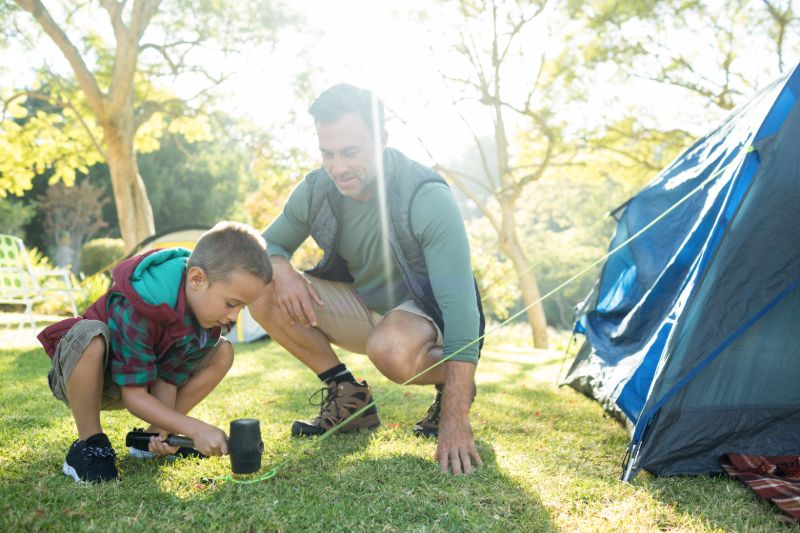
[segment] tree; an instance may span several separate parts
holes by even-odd
[[[206,138],[205,121],[214,90],[229,74],[223,66],[218,69],[206,67],[210,54],[222,59],[242,49],[273,39],[277,26],[286,19],[278,15],[271,1],[222,3],[199,0],[136,0],[132,1],[99,0],[100,10],[91,2],[74,4],[72,11],[50,11],[41,0],[14,0],[15,4],[30,15],[66,59],[72,76],[62,75],[45,63],[41,77],[47,91],[30,90],[5,96],[5,110],[13,116],[21,112],[17,100],[23,97],[48,100],[60,109],[63,121],[41,112],[22,125],[7,120],[2,123],[6,134],[0,138],[0,158],[13,163],[0,166],[0,191],[17,191],[29,187],[33,175],[52,165],[54,169],[53,179],[71,183],[76,168],[84,172],[99,160],[108,163],[121,234],[128,250],[155,231],[152,210],[137,164],[136,152],[155,150],[162,133],[168,129],[194,139]],[[185,99],[161,88],[167,83],[176,84],[189,78],[198,91]],[[23,46],[26,42],[26,19],[17,16],[11,33]],[[105,18],[114,41],[110,43],[93,29]],[[5,1],[0,6],[4,18],[8,18],[12,7]],[[43,143],[36,135],[48,135]],[[30,47],[37,41],[27,40]]]
[[[723,111],[728,111],[788,68],[793,68],[800,59],[800,12],[792,0],[697,0],[689,2],[681,0],[659,0],[651,2],[636,2],[629,0],[572,0],[570,15],[584,17],[593,37],[584,48],[585,62],[595,64],[604,63],[618,67],[622,79],[643,78],[680,88],[704,104],[710,104]]]
[[[548,343],[547,323],[531,256],[520,240],[519,202],[526,188],[547,173],[570,165],[576,146],[564,141],[565,120],[558,114],[559,106],[573,99],[569,84],[575,72],[571,67],[571,50],[560,37],[569,23],[555,20],[545,0],[529,2],[501,2],[497,0],[460,0],[454,12],[446,15],[457,18],[452,32],[459,37],[455,45],[458,61],[448,56],[447,67],[442,73],[465,124],[473,134],[475,152],[480,155],[481,169],[476,173],[439,163],[435,166],[466,195],[489,222],[498,237],[498,249],[512,262],[536,347],[546,347]],[[484,112],[493,134],[490,143],[482,142],[476,127],[476,107]],[[519,148],[524,145],[528,153],[525,161]],[[524,130],[522,139],[516,134]],[[446,17],[437,15],[438,22]]]
[[[101,229],[106,225],[102,218],[102,207],[107,200],[102,196],[102,189],[92,186],[87,180],[73,187],[68,187],[61,182],[49,188],[39,206],[44,214],[43,230],[47,238],[47,245],[50,257],[56,257],[56,265],[61,266],[71,265],[73,272],[77,274],[80,270],[80,253],[84,244]]]

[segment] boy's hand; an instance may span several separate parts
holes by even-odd
[[[170,455],[176,453],[180,447],[176,446],[170,446],[165,442],[170,432],[161,431],[158,436],[151,437],[148,449],[151,453],[155,453],[159,455]]]
[[[198,429],[188,436],[193,440],[195,449],[205,455],[214,456],[228,454],[227,437],[224,431],[218,428],[200,421]]]

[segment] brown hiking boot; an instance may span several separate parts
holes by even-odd
[[[363,428],[373,429],[381,424],[377,409],[373,402],[370,388],[366,381],[358,382],[345,381],[340,383],[333,383],[315,392],[309,400],[312,405],[317,405],[321,407],[319,415],[309,422],[295,421],[292,426],[291,431],[293,436],[313,436],[320,435],[368,404],[373,404],[358,416],[336,431],[343,433]],[[322,394],[321,400],[318,404],[312,401],[317,394]]]
[[[444,385],[435,385],[436,392],[435,399],[422,419],[416,422],[412,430],[413,434],[420,437],[438,437],[438,429],[441,407],[441,402]]]
[[[416,422],[412,430],[413,434],[419,437],[438,437],[438,427],[440,419],[442,395],[444,390],[444,384],[435,384],[436,394],[433,403],[431,404],[423,418]],[[472,400],[473,402],[476,396],[476,389],[473,389]]]

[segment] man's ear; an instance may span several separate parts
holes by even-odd
[[[202,288],[208,281],[207,275],[203,269],[199,267],[194,266],[190,267],[187,273],[187,285],[191,288],[196,290]]]

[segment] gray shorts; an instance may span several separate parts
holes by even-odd
[[[109,341],[110,331],[106,323],[96,320],[85,319],[76,323],[61,339],[51,360],[52,367],[48,375],[48,382],[53,395],[59,400],[69,406],[66,394],[66,384],[72,372],[93,339],[98,336],[102,336],[105,342],[105,347],[103,387],[100,405],[100,410],[118,410],[124,408],[120,386],[113,382],[111,375],[111,361],[109,357]],[[217,349],[226,338],[222,337],[216,344],[205,349],[205,353],[196,365],[193,374],[207,367],[213,359]]]

